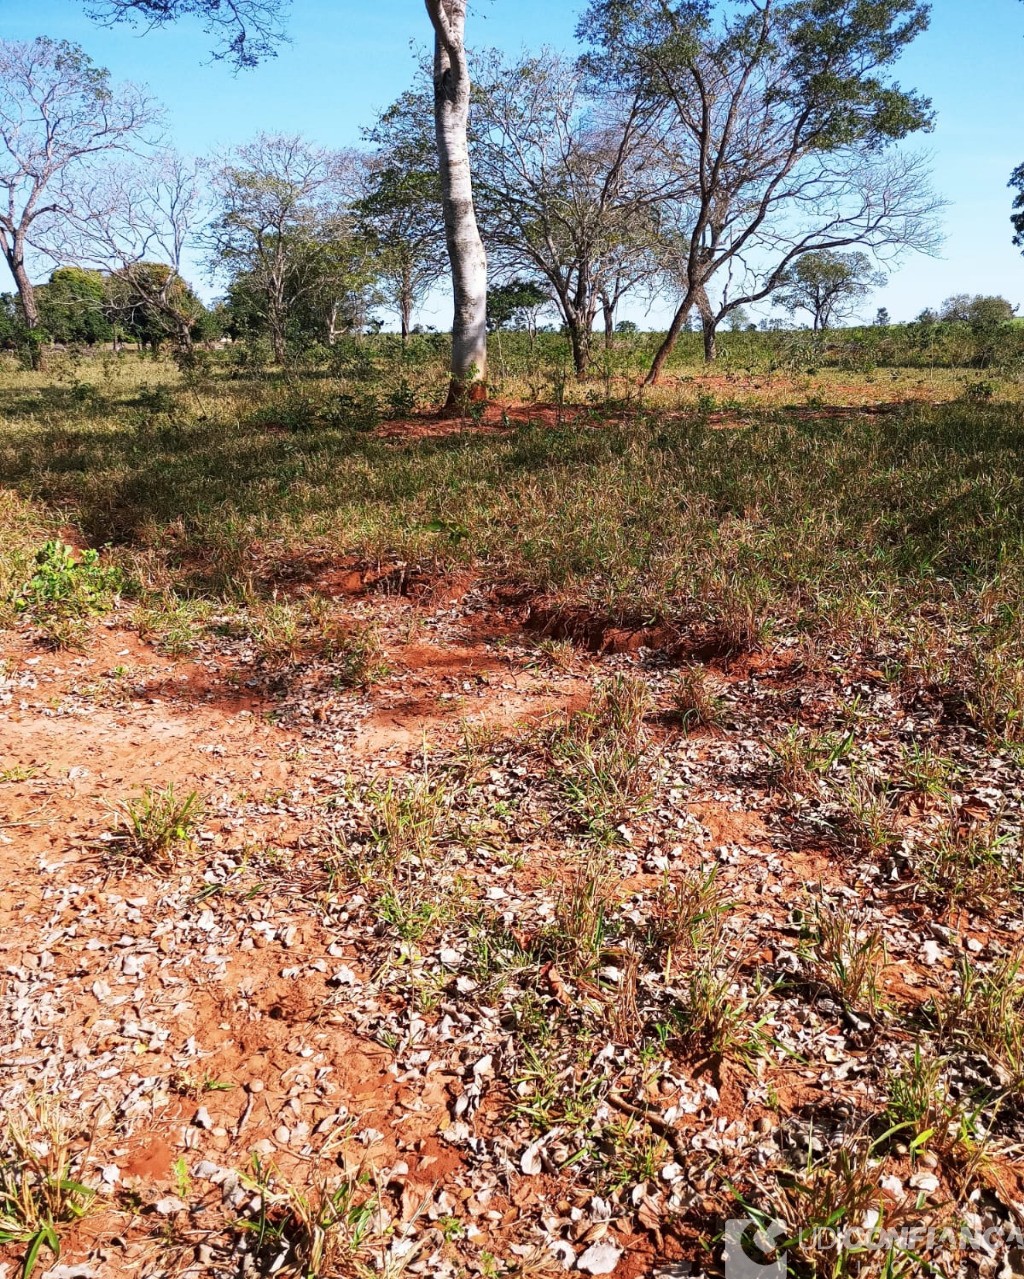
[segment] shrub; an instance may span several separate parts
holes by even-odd
[[[70,547],[58,540],[50,540],[36,555],[34,574],[22,589],[16,602],[17,609],[31,618],[51,641],[61,647],[80,646],[84,636],[84,622],[89,616],[101,613],[110,607],[123,585],[122,575],[117,568],[101,565],[99,552],[90,548],[79,555]]]

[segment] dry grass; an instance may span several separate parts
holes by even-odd
[[[95,1202],[96,1190],[83,1182],[81,1174],[88,1160],[91,1140],[79,1140],[75,1128],[58,1099],[38,1097],[29,1100],[18,1114],[10,1116],[0,1142],[0,1243],[23,1246],[22,1279],[30,1279],[46,1249],[56,1261],[60,1256],[62,1231],[85,1216]]]
[[[57,513],[68,515],[90,546],[116,545],[113,556],[154,632],[164,628],[188,642],[179,601],[201,597],[246,602],[258,641],[285,658],[332,643],[317,617],[274,612],[271,585],[309,553],[448,569],[474,561],[492,573],[626,622],[660,618],[735,653],[803,632],[835,647],[887,641],[905,654],[907,688],[935,687],[963,704],[987,735],[1017,737],[1021,729],[1024,648],[1017,619],[1024,515],[1016,455],[1017,409],[1003,402],[908,403],[890,415],[830,417],[834,376],[823,373],[816,383],[822,410],[797,422],[773,404],[770,379],[724,368],[713,376],[743,388],[742,429],[712,430],[692,399],[705,374],[674,389],[676,415],[642,404],[605,409],[593,401],[589,426],[524,424],[506,433],[394,442],[369,433],[350,399],[413,375],[423,401],[442,374],[441,355],[426,346],[399,365],[385,347],[340,353],[332,376],[210,375],[198,403],[171,368],[128,358],[78,366],[64,381],[15,372],[1,374],[0,479],[8,488],[0,516],[16,533],[0,565],[0,600],[10,604]],[[355,653],[351,681],[363,682],[378,658]],[[889,382],[864,394],[898,396],[908,386]],[[95,378],[95,395],[75,396],[73,385]],[[574,390],[585,401],[595,387]]]
[[[691,666],[681,670],[671,692],[671,712],[686,732],[717,727],[722,724],[724,715],[723,701],[705,671]]]
[[[590,638],[624,629],[662,650],[601,655],[563,640],[530,643],[507,665],[512,679],[560,696],[589,680],[593,697],[511,730],[475,716],[439,766],[344,782],[308,818],[320,840],[260,872],[293,879],[312,854],[316,919],[353,945],[386,1009],[371,1034],[395,1052],[414,1011],[437,1058],[469,1087],[472,1062],[492,1057],[480,1114],[557,1137],[544,1170],[582,1196],[613,1195],[616,1231],[635,1225],[636,1191],[670,1200],[665,1158],[689,1159],[691,1128],[660,1119],[679,1097],[715,1113],[707,1214],[742,1179],[762,1212],[785,1220],[795,1273],[858,1273],[854,1260],[816,1253],[815,1228],[894,1214],[878,1191],[884,1158],[939,1159],[966,1189],[985,1166],[986,1123],[948,1084],[948,1058],[984,1055],[1000,1080],[993,1106],[1016,1101],[1024,1074],[1020,967],[1017,958],[963,960],[948,992],[913,1012],[885,1001],[886,929],[902,930],[894,955],[914,955],[929,931],[980,913],[995,934],[1020,888],[1017,816],[969,805],[1018,754],[1022,729],[1024,493],[1019,466],[1019,413],[1005,379],[991,400],[965,397],[962,370],[808,371],[809,349],[740,337],[732,366],[687,371],[649,397],[633,380],[645,349],[624,342],[592,384],[567,381],[548,342],[531,355],[505,339],[496,367],[509,395],[557,402],[532,421],[492,420],[498,431],[402,432],[410,401],[427,404],[443,382],[443,351],[424,341],[401,362],[385,343],[346,344],[330,367],[276,374],[221,366],[186,383],[161,365],[119,361],[56,370],[54,379],[0,371],[0,624],[42,632],[73,597],[75,635],[86,646],[103,609],[173,653],[221,649],[273,696],[288,685],[363,710],[391,704],[369,690],[387,671],[385,644],[409,643],[426,612],[418,602],[326,599],[319,573],[393,567],[403,584],[470,565],[496,616],[541,596]],[[262,1271],[307,1276],[394,1274],[403,1263],[380,1209],[395,1187],[321,1161],[294,1181],[261,1164],[251,1180],[260,1200],[236,1227]],[[772,1090],[792,1071],[823,1072],[853,1048],[839,1014],[902,1066],[834,1074],[836,1093],[868,1100],[875,1111],[809,1145],[808,1159],[752,1171],[730,1115],[690,1085],[718,1078],[731,1108],[736,1077],[765,1118],[786,1109]],[[15,1138],[2,1186],[9,1239],[40,1252],[90,1201],[73,1154],[64,1174],[30,1164],[31,1141]],[[123,804],[113,844],[147,865],[177,873],[198,819],[198,798],[166,787]],[[801,936],[775,880],[791,884],[788,851],[831,879],[803,912]],[[494,1034],[455,1060],[430,1032],[442,1016]],[[64,539],[100,548],[101,583],[82,579],[80,553],[37,555]],[[551,1255],[521,1253],[503,1269],[475,1254],[481,1273],[546,1273]],[[910,396],[949,400],[861,416],[841,406]],[[925,1024],[926,1046],[910,1060],[881,1037]],[[630,1093],[629,1124],[608,1119],[606,1101]],[[317,707],[300,731],[341,735]],[[807,666],[748,655],[777,643],[779,656],[811,655]],[[682,1197],[657,1219],[690,1227]],[[52,1177],[71,1191],[51,1203]]]
[[[571,715],[551,732],[549,747],[556,776],[570,806],[594,835],[605,841],[614,836],[614,829],[649,801],[653,777],[653,765],[648,751],[649,741],[645,720],[652,707],[651,690],[642,678],[622,673],[597,683],[589,706]]]
[[[395,1279],[415,1260],[423,1241],[397,1256],[391,1251],[392,1231],[382,1206],[380,1189],[371,1170],[342,1175],[330,1172],[331,1162],[321,1157],[315,1162],[308,1184],[298,1185],[273,1166],[255,1160],[249,1183],[257,1193],[259,1206],[254,1215],[237,1221],[236,1228],[249,1236],[257,1266],[269,1268],[269,1273],[304,1279],[325,1279],[342,1274],[362,1279],[383,1275],[387,1279]]]

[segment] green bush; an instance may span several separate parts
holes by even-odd
[[[101,565],[99,552],[89,548],[79,555],[70,547],[58,540],[49,540],[36,555],[35,571],[16,598],[16,609],[36,623],[48,638],[62,647],[76,645],[82,641],[84,619],[107,610],[124,584],[118,568]]]

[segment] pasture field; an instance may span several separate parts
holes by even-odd
[[[54,353],[44,374],[0,364],[0,1275],[547,1276],[724,1274],[730,1220],[768,1223],[794,1277],[1017,1274],[1024,1249],[1024,939],[1021,804],[1024,793],[1024,338],[1010,328],[998,353],[939,330],[908,340],[894,329],[814,342],[810,334],[725,334],[723,362],[705,370],[691,334],[662,387],[639,386],[652,339],[624,335],[579,384],[556,335],[493,337],[493,400],[471,419],[438,419],[447,355],[441,338],[348,340],[284,374],[234,351],[196,354],[182,366],[132,353]]]

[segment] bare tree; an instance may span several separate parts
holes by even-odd
[[[108,71],[95,65],[78,45],[41,38],[28,42],[0,41],[0,248],[16,284],[26,325],[35,330],[39,323],[39,313],[25,258],[31,247],[53,256],[54,240],[81,217],[80,186],[90,183],[96,166],[112,154],[133,149],[157,118],[158,111],[142,90],[129,84],[111,88]]]
[[[786,285],[802,258],[857,246],[870,249],[876,259],[891,266],[908,249],[934,254],[940,245],[939,215],[945,204],[931,189],[928,157],[895,149],[876,156],[857,151],[810,159],[763,212],[759,199],[754,209],[722,200],[714,224],[696,255],[692,241],[693,209],[683,210],[686,229],[668,248],[665,257],[670,275],[674,269],[683,307],[696,309],[701,318],[706,360],[716,359],[718,327],[737,309],[765,301]],[[671,329],[647,379],[655,382],[674,343]]]
[[[307,247],[313,242],[328,243],[333,237],[330,228],[339,222],[356,189],[356,159],[349,153],[325,150],[297,136],[260,134],[255,140],[230,154],[213,177],[220,207],[209,236],[215,265],[230,277],[245,276],[247,295],[262,314],[268,328],[275,358],[279,363],[286,359],[286,330],[290,306],[322,282],[317,273],[301,269],[312,260]]]
[[[707,358],[714,358],[716,324],[733,309],[769,297],[794,261],[806,253],[859,244],[869,248],[935,247],[937,199],[928,192],[920,158],[887,158],[885,148],[932,123],[930,103],[890,82],[886,71],[927,23],[928,7],[917,0],[818,0],[736,0],[720,7],[680,0],[593,0],[580,29],[595,50],[590,68],[632,90],[642,88],[658,99],[672,118],[683,197],[672,212],[674,271],[682,295],[667,336],[652,365],[647,382],[655,383],[693,308],[702,312]],[[727,278],[717,301],[710,300],[710,284],[717,275]]]
[[[411,331],[413,308],[446,273],[448,264],[432,109],[416,89],[405,92],[363,136],[376,147],[369,161],[365,192],[355,207],[362,231],[375,247],[379,275],[386,291],[387,302],[399,315],[403,343]]]
[[[467,138],[471,89],[471,81],[465,47],[466,0],[424,0],[434,35],[434,114],[446,236],[451,267],[455,309],[453,325],[452,377],[448,400],[451,409],[486,396],[487,355],[486,332],[487,261],[475,214]],[[238,65],[249,65],[270,52],[281,34],[278,20],[285,0],[96,0],[86,8],[96,17],[110,21],[139,20],[156,26],[190,15],[203,17],[218,42],[217,55],[228,57]]]
[[[202,310],[183,275],[187,254],[197,247],[211,210],[203,163],[168,151],[143,160],[110,168],[98,174],[93,184],[80,193],[82,216],[61,241],[62,255],[107,270],[110,279],[109,290],[115,310],[143,309],[182,351],[192,348],[192,330]]]
[[[652,276],[657,204],[666,196],[665,176],[657,166],[656,117],[639,94],[620,102],[604,102],[588,90],[580,67],[548,51],[510,65],[494,54],[487,68],[487,84],[478,89],[472,145],[483,225],[494,258],[509,277],[523,270],[543,276],[559,308],[571,343],[577,375],[586,374],[591,354],[591,333],[599,308],[604,310],[606,334],[614,327],[614,312],[623,295]]]

